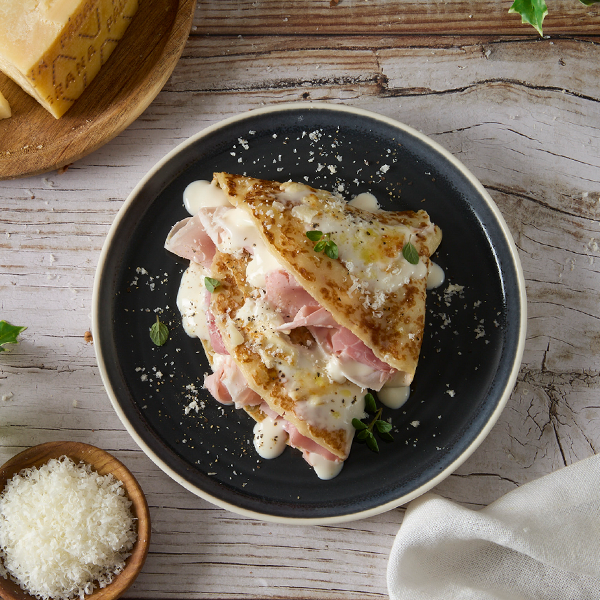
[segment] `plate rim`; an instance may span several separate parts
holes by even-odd
[[[264,521],[300,525],[325,525],[349,522],[378,515],[403,505],[424,494],[444,480],[469,458],[481,444],[496,423],[513,391],[522,361],[526,337],[527,313],[526,287],[522,267],[514,239],[497,205],[481,183],[462,162],[437,142],[414,128],[397,120],[366,109],[326,102],[288,102],[255,109],[228,117],[203,129],[176,146],[154,165],[131,191],[116,215],[103,245],[95,274],[92,298],[92,326],[96,342],[94,346],[101,378],[112,405],[127,431],[142,450],[161,470],[184,488],[214,505],[240,515]],[[126,416],[119,403],[109,380],[104,360],[100,352],[101,327],[98,320],[99,282],[103,277],[105,263],[117,230],[140,191],[151,178],[175,156],[199,140],[224,127],[248,120],[257,115],[299,110],[325,110],[348,113],[382,122],[394,128],[399,129],[416,138],[446,159],[462,174],[477,191],[494,217],[505,238],[518,285],[518,303],[520,311],[519,335],[509,377],[498,402],[483,428],[459,456],[434,477],[411,492],[393,500],[369,509],[340,515],[310,518],[272,515],[244,508],[218,498],[191,484],[176,472],[147,445]]]

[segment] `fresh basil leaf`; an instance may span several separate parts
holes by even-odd
[[[169,331],[166,325],[160,321],[157,314],[156,321],[152,326],[150,330],[150,336],[155,345],[160,346],[164,345],[168,339],[169,335]]]
[[[17,336],[23,331],[28,328],[23,326],[14,326],[3,320],[0,323],[0,352],[6,351],[5,344],[18,344]]]
[[[367,393],[365,396],[365,411],[369,413],[374,413],[378,410],[377,409],[376,403],[374,397],[371,393]]]
[[[379,452],[379,448],[377,442],[372,434],[368,437],[367,437],[365,441],[367,446],[371,451],[375,452]]]
[[[306,232],[306,237],[307,235],[308,239],[315,242],[321,239],[322,235],[323,235],[321,231],[315,230],[311,230]]]
[[[580,0],[580,2],[587,6],[590,6],[597,3],[600,3],[600,0]]]
[[[403,257],[411,264],[416,265],[419,261],[419,257],[418,252],[415,246],[409,240],[404,246],[402,250]]]
[[[367,429],[367,425],[358,419],[357,418],[353,418],[352,420],[352,424],[355,429],[359,431],[361,431],[365,429]]]
[[[375,423],[375,427],[379,433],[388,433],[392,430],[392,426],[389,422],[381,420],[377,420]]]
[[[543,33],[542,26],[545,17],[548,13],[548,9],[545,0],[515,0],[509,10],[509,13],[516,13],[521,15],[522,23],[529,24],[535,28],[542,37]]]
[[[205,287],[210,293],[214,292],[216,288],[220,286],[220,281],[216,279],[208,277],[205,277],[204,282]]]
[[[332,241],[328,241],[325,245],[324,253],[330,258],[334,260],[337,260],[339,255],[338,253],[338,249],[337,245],[333,242]]]

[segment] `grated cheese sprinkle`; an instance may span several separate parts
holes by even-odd
[[[59,459],[52,459],[39,468],[25,469],[11,479],[0,496],[0,557],[3,563],[0,572],[4,577],[10,576],[24,590],[42,600],[83,598],[97,587],[104,588],[123,569],[137,536],[135,522],[130,509],[132,503],[126,496],[121,482],[112,475],[101,476],[85,463],[76,464],[64,455]]]

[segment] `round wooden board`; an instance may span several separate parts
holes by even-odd
[[[103,68],[75,104],[59,120],[55,118],[4,74],[0,73],[0,90],[11,104],[12,118],[0,120],[0,179],[12,179],[46,172],[68,165],[95,150],[116,136],[133,122],[152,101],[163,87],[177,63],[188,37],[197,0],[141,0],[139,8],[130,26]]]

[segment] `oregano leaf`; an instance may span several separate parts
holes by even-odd
[[[308,239],[315,242],[321,239],[322,235],[323,235],[321,231],[315,230],[311,230],[306,232],[306,237],[307,235]]]
[[[365,441],[367,446],[371,451],[375,452],[379,452],[379,448],[377,442],[371,432],[370,435]]]
[[[365,411],[369,413],[374,413],[378,410],[377,409],[376,403],[374,397],[371,393],[367,393],[365,396]]]
[[[392,427],[391,423],[381,420],[377,420],[375,423],[375,427],[379,433],[388,433],[391,431]]]
[[[419,257],[418,252],[415,246],[411,243],[410,238],[404,246],[402,250],[403,257],[411,264],[416,265],[419,261]]]
[[[156,322],[152,326],[150,330],[150,337],[156,346],[160,346],[164,345],[168,339],[169,335],[169,331],[166,325],[160,321],[158,315],[156,317]]]
[[[210,293],[214,292],[216,288],[220,286],[220,281],[216,279],[208,277],[205,277],[204,282],[205,287]]]
[[[325,245],[324,253],[330,258],[334,260],[337,260],[339,255],[337,246],[334,242],[330,241],[328,241]]]

